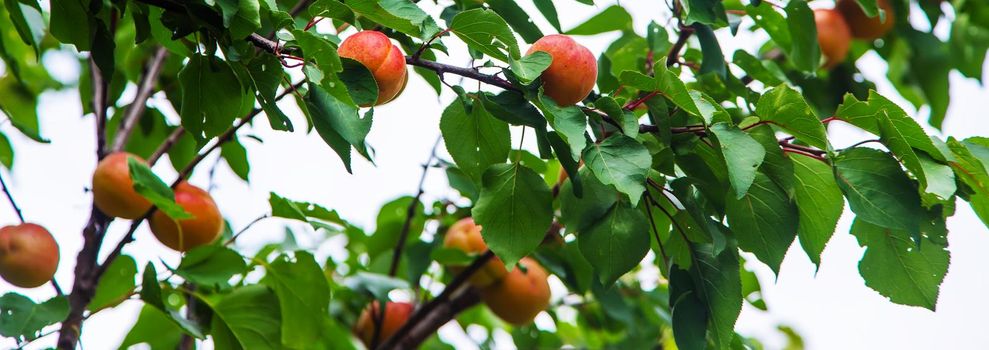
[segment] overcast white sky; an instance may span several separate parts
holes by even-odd
[[[941,289],[937,312],[892,304],[864,285],[856,267],[863,250],[847,232],[851,221],[847,212],[825,252],[818,272],[796,244],[786,259],[776,282],[769,268],[749,259],[759,276],[770,309],[767,313],[746,306],[736,326],[741,333],[764,340],[771,350],[784,346],[784,338],[774,329],[781,324],[792,326],[805,337],[808,349],[984,349],[989,347],[984,328],[989,310],[989,283],[983,270],[989,265],[989,231],[961,201],[956,216],[949,221],[951,265]],[[346,173],[336,155],[314,134],[272,132],[263,121],[250,132],[264,138],[264,145],[244,138],[252,166],[250,184],[243,183],[224,164],[217,168],[214,196],[236,231],[268,210],[267,193],[273,191],[292,199],[316,202],[336,210],[351,221],[371,229],[379,205],[398,196],[414,194],[421,168],[438,133],[438,120],[443,107],[453,98],[448,90],[439,100],[428,86],[415,75],[402,96],[375,111],[375,122],[367,141],[377,150],[376,166],[356,159],[353,176]],[[60,241],[62,257],[57,278],[64,288],[70,288],[75,257],[81,245],[81,229],[87,219],[91,200],[86,192],[95,163],[93,122],[82,117],[76,91],[44,94],[39,109],[44,135],[53,141],[47,146],[28,141],[6,123],[0,127],[11,139],[16,150],[15,173],[7,179],[28,220],[45,225]],[[989,134],[984,108],[989,90],[953,72],[951,102],[944,134],[962,137]],[[83,340],[86,349],[111,349],[120,344],[142,304],[131,300],[112,310],[99,313],[85,324]],[[140,265],[160,259],[175,267],[180,255],[163,247],[143,228],[125,252],[135,257]],[[639,34],[651,19],[664,24],[670,16],[662,0],[623,1],[632,14]],[[284,222],[270,219],[255,226],[237,242],[241,248],[250,251],[269,241],[282,239]],[[556,0],[563,28],[571,28],[614,2],[600,0],[595,8],[567,0]],[[916,114],[884,81],[885,65],[872,54],[857,62],[866,75],[879,83],[880,92],[895,99],[909,112]],[[754,48],[765,39],[762,34],[733,38],[725,31],[718,32],[727,56],[737,48]],[[442,172],[434,171],[426,181],[426,199],[452,196]],[[830,131],[838,147],[869,137],[841,124]],[[54,295],[50,287],[21,290],[0,281],[0,293],[13,290],[41,301]],[[613,34],[577,38],[598,55],[618,34]],[[458,40],[446,40],[455,57],[441,57],[440,61],[462,65],[468,61]],[[47,60],[68,75],[79,70],[68,60],[51,57]],[[0,223],[13,223],[17,219],[5,203],[0,206]],[[107,241],[116,242],[128,225],[117,223],[112,226]],[[164,161],[155,169],[166,182],[176,176]],[[297,224],[300,244],[307,247],[313,234]],[[54,336],[32,343],[31,349],[54,346]],[[205,171],[198,172],[191,182],[205,188],[208,184]],[[536,14],[537,24],[548,34],[552,28]],[[293,108],[287,110],[299,126],[303,116]],[[1,339],[0,349],[14,345],[9,339]],[[326,256],[332,248],[324,246],[317,253]],[[812,6],[827,7],[831,1],[818,1]],[[528,0],[522,6],[536,13]],[[433,14],[439,11],[424,2]],[[448,335],[463,339],[451,330]],[[947,28],[937,28],[943,35]]]

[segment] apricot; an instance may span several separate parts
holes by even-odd
[[[56,272],[59,260],[59,248],[53,236],[43,227],[35,224],[25,223],[24,224],[7,226],[0,228],[0,277],[17,287],[32,288],[40,286],[51,280]]]
[[[403,326],[410,317],[414,310],[414,304],[403,302],[386,302],[384,317],[381,321],[381,329],[378,335],[377,342],[373,341],[376,325],[375,321],[380,311],[378,302],[374,301],[371,305],[362,312],[354,329],[354,333],[363,341],[366,346],[370,347],[372,343],[380,344],[389,338]]]
[[[848,54],[852,37],[848,25],[842,16],[838,11],[831,9],[817,9],[814,13],[818,39],[821,52],[825,58],[824,68],[830,68],[844,61]]]
[[[137,219],[144,215],[151,207],[151,203],[135,191],[129,171],[128,158],[134,158],[140,162],[145,163],[140,157],[126,152],[116,152],[107,156],[99,162],[93,174],[92,183],[92,188],[94,199],[94,203],[99,210],[110,216],[131,219]]]
[[[841,13],[849,26],[853,37],[866,40],[874,40],[887,34],[892,28],[895,22],[895,15],[892,5],[886,0],[877,0],[876,4],[881,9],[885,11],[885,22],[879,16],[873,17],[867,16],[859,5],[855,0],[838,0],[836,6],[837,10]]]
[[[221,234],[224,222],[222,217],[215,203],[209,193],[186,182],[182,182],[175,189],[175,202],[193,217],[177,220],[171,218],[161,211],[157,211],[151,216],[149,224],[152,232],[160,242],[172,249],[183,252],[215,241]]]
[[[408,77],[408,73],[403,52],[397,46],[393,44],[387,36],[380,32],[371,30],[364,30],[348,37],[339,45],[338,52],[339,56],[356,60],[362,64],[370,70],[378,86],[378,98],[374,105],[380,105],[389,102],[395,98],[404,90]]]
[[[460,220],[450,227],[444,238],[444,247],[458,249],[469,254],[479,254],[485,252],[488,248],[482,237],[481,232],[482,227],[476,224],[472,218],[468,217]],[[501,260],[496,257],[487,262],[484,267],[474,273],[469,280],[470,285],[480,288],[489,286],[501,279],[508,273]],[[451,270],[455,273],[459,273],[467,266],[450,266]]]
[[[551,294],[546,270],[534,259],[526,257],[518,262],[525,267],[526,273],[516,267],[497,283],[481,290],[481,298],[487,304],[491,311],[508,323],[519,326],[530,323],[538,314],[549,306]]]
[[[554,34],[545,36],[536,41],[528,51],[527,55],[539,50],[548,53],[553,59],[549,67],[542,73],[541,77],[545,94],[552,98],[556,103],[562,106],[573,105],[587,97],[595,85],[597,74],[597,64],[595,56],[585,47],[579,44],[567,35]]]

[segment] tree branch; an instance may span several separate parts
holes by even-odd
[[[102,72],[91,57],[89,63],[91,73],[92,89],[93,93],[92,106],[96,122],[97,144],[96,150],[98,160],[101,160],[106,154],[105,150],[106,144],[106,134],[105,132],[106,124],[107,94],[108,83],[104,78]]]
[[[22,223],[26,222],[21,210],[12,195],[10,191],[1,174],[0,175],[0,186],[5,195],[20,221]]]
[[[465,286],[470,277],[484,266],[489,261],[495,257],[492,251],[488,250],[477,258],[463,271],[459,274],[446,286],[441,294],[428,302],[416,311],[405,323],[405,324],[380,346],[376,349],[392,349],[413,348],[418,344],[414,342],[412,331],[418,327],[438,328],[447,322],[451,318],[437,318],[434,314],[434,310],[444,311],[442,310],[448,306],[443,306],[454,298],[451,297]],[[427,325],[423,323],[428,319],[432,320],[433,325]]]
[[[406,212],[406,217],[401,230],[400,235],[395,248],[393,254],[389,270],[389,276],[395,277],[398,269],[400,260],[415,214],[415,207],[420,203],[420,199],[424,192],[424,184],[430,165],[436,157],[436,151],[443,136],[439,136],[434,143],[427,162],[423,164],[422,174],[419,181],[417,193],[412,201],[409,205]]]
[[[153,166],[164,154],[168,152],[181,137],[185,131],[182,126],[177,126],[167,138],[159,146],[151,155],[147,160],[149,166]]]
[[[668,54],[666,63],[668,67],[671,66],[675,63],[679,62],[679,56],[680,52],[684,47],[690,37],[694,32],[694,28],[686,26],[681,26],[679,35],[677,40],[671,48]]]
[[[137,92],[123,119],[122,119],[113,144],[111,148],[111,152],[120,151],[125,147],[134,127],[146,108],[147,101],[153,93],[157,78],[162,68],[168,52],[165,48],[159,46],[155,51],[150,61],[146,70],[139,83]]]

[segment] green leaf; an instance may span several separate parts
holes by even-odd
[[[407,240],[413,241],[418,238],[424,227],[425,223],[424,207],[422,201],[415,201],[415,197],[403,196],[382,205],[376,219],[376,228],[374,234],[369,237],[367,243],[368,254],[372,257],[378,256],[387,251],[388,253],[386,259],[390,263],[392,252],[400,236],[408,216],[410,205],[412,209],[412,219],[409,225]]]
[[[284,71],[278,58],[273,55],[259,55],[251,60],[247,67],[255,90],[257,93],[257,101],[261,106],[273,130],[294,131],[294,128],[289,118],[277,105],[275,100],[277,89],[285,75]]]
[[[304,348],[319,338],[329,315],[328,309],[330,298],[330,290],[325,275],[311,254],[307,252],[297,251],[292,258],[285,255],[281,255],[269,264],[265,265],[267,273],[262,281],[273,289],[278,298],[282,322],[282,344],[292,348]]]
[[[94,30],[96,18],[87,11],[90,5],[89,1],[78,0],[52,1],[50,12],[50,31],[55,38],[62,43],[75,45],[78,51],[89,51],[92,45],[92,34]]]
[[[40,134],[40,129],[37,111],[37,105],[38,101],[37,96],[20,83],[12,76],[8,75],[0,79],[0,111],[7,116],[13,126],[26,136],[38,142],[47,143],[50,142]]]
[[[687,0],[682,2],[686,15],[686,24],[691,25],[695,23],[701,23],[717,27],[722,27],[728,24],[725,8],[721,0]]]
[[[112,262],[101,277],[97,286],[95,294],[87,307],[92,313],[102,309],[115,306],[127,299],[136,288],[137,265],[135,259],[127,255],[121,255]]]
[[[706,338],[708,319],[707,305],[701,300],[702,296],[695,286],[689,272],[680,268],[680,266],[674,265],[671,269],[669,286],[670,290],[669,301],[671,312],[673,334],[677,349],[690,350],[704,350],[707,346]]]
[[[772,72],[766,65],[770,63],[765,63],[744,50],[736,50],[732,60],[734,64],[738,66],[747,73],[749,77],[762,82],[767,86],[774,86],[782,84],[785,78],[778,70]]]
[[[478,224],[484,227],[482,235],[489,248],[505,263],[506,267],[512,267],[522,258],[534,250],[543,239],[553,219],[552,198],[549,188],[539,175],[532,170],[519,164],[497,164],[492,166],[484,173],[481,193],[472,211],[472,216]]]
[[[231,39],[242,39],[253,33],[261,28],[260,8],[260,4],[258,0],[216,0],[221,10],[224,26],[230,29]]]
[[[817,28],[813,12],[809,7],[807,2],[801,1],[790,1],[784,9],[787,16],[786,22],[792,39],[792,46],[788,53],[788,59],[797,68],[803,71],[812,73],[816,71],[820,65],[821,55],[821,51],[818,43]]]
[[[508,124],[491,116],[480,103],[474,103],[471,107],[466,106],[462,100],[457,99],[446,108],[441,116],[440,127],[447,150],[460,169],[473,179],[475,183],[480,183],[484,171],[491,165],[505,162],[511,148],[511,139]]]
[[[512,72],[519,78],[520,82],[527,85],[539,78],[543,71],[549,67],[552,61],[552,56],[545,52],[541,51],[537,51],[523,57],[519,60],[511,60],[510,64]]]
[[[570,151],[574,161],[578,161],[581,154],[587,145],[586,129],[587,127],[587,117],[577,106],[560,106],[551,98],[540,93],[539,97],[540,105],[550,124],[570,147]]]
[[[633,25],[632,16],[628,13],[626,9],[619,5],[612,5],[602,11],[581,24],[565,32],[565,34],[574,35],[593,35],[611,31],[622,31],[631,30]]]
[[[11,170],[13,165],[14,159],[15,154],[12,146],[7,136],[0,132],[0,163],[9,170]]]
[[[746,6],[745,10],[749,17],[753,19],[757,26],[762,28],[779,47],[787,54],[792,47],[792,40],[787,21],[782,14],[776,11],[773,6],[766,2],[759,1],[758,3],[754,2],[750,5]]]
[[[141,309],[136,322],[127,334],[119,348],[129,348],[134,345],[141,344],[147,344],[153,349],[172,349],[177,348],[182,339],[183,335],[182,330],[165,314],[152,306],[145,304]]]
[[[807,144],[822,149],[828,149],[828,143],[825,128],[811,107],[799,92],[784,84],[780,84],[762,95],[759,99],[755,110],[761,120],[770,122],[777,125]]]
[[[966,145],[950,137],[947,144],[953,155],[954,160],[950,163],[956,174],[963,184],[969,187],[974,193],[967,199],[970,203],[972,208],[985,225],[989,226],[989,170],[986,166],[989,162],[980,160]]]
[[[919,226],[922,215],[921,201],[915,185],[902,170],[899,163],[889,154],[874,149],[864,148],[852,148],[841,153],[835,161],[835,173],[838,185],[848,200],[851,209],[859,219],[881,227],[910,232],[915,237],[919,235]]]
[[[197,323],[193,321],[185,319],[178,311],[170,309],[165,305],[160,284],[157,278],[157,273],[153,264],[148,263],[145,268],[142,277],[142,282],[140,294],[141,300],[160,311],[167,314],[171,322],[188,335],[201,339],[205,338],[201,326]]]
[[[945,161],[943,155],[916,121],[912,118],[897,105],[874,91],[871,90],[867,101],[859,101],[852,94],[847,94],[844,100],[835,113],[835,117],[861,128],[875,135],[880,136],[879,120],[882,115],[888,117],[893,127],[899,131],[906,143],[912,147],[925,152],[939,161]]]
[[[852,224],[851,233],[857,237],[860,245],[867,248],[859,265],[859,271],[868,286],[895,303],[922,307],[935,311],[940,287],[948,268],[950,258],[949,253],[944,247],[928,241],[918,246],[912,242],[907,232],[880,227],[858,219]]]
[[[921,190],[928,194],[927,168],[934,174],[941,174],[941,179],[934,179],[934,181],[940,180],[941,184],[935,184],[935,189],[939,192],[938,196],[942,199],[949,199],[954,194],[954,177],[950,167],[936,162],[925,153],[915,151],[910,145],[903,131],[899,129],[897,124],[893,123],[886,112],[882,112],[877,116],[879,123],[880,139],[894,154],[898,156],[903,164],[918,180]],[[945,184],[946,180],[950,180],[950,184]],[[922,156],[926,161],[921,161]]]
[[[691,267],[691,272],[694,278],[694,282],[707,306],[709,315],[709,323],[708,328],[717,348],[727,348],[733,333],[735,323],[741,311],[742,303],[739,257],[736,248],[731,246],[718,252],[713,245],[703,245],[695,246],[694,253],[698,263]]]
[[[486,0],[485,3],[494,11],[507,21],[511,28],[521,36],[523,40],[530,44],[543,37],[543,34],[536,24],[532,21],[532,16],[524,10],[513,0]]]
[[[309,219],[317,219],[324,222],[328,222],[343,226],[349,224],[342,219],[335,210],[329,210],[317,204],[295,201],[281,197],[273,192],[271,192],[269,198],[269,204],[271,208],[271,216],[292,219],[310,223],[316,229],[318,223]]]
[[[231,140],[221,145],[221,156],[226,162],[233,172],[240,178],[245,181],[249,181],[250,165],[248,161],[247,152],[246,148],[241,144],[238,138],[235,135]]]
[[[40,57],[40,50],[41,42],[45,34],[45,25],[41,7],[36,0],[13,0],[5,2],[6,8],[10,18],[18,34],[24,43],[34,48],[36,57]]]
[[[523,125],[532,127],[545,129],[547,122],[537,108],[522,95],[513,91],[504,91],[496,95],[482,94],[477,95],[483,103],[485,109],[493,116],[506,122],[513,125]]]
[[[735,191],[735,199],[741,199],[746,193],[756,177],[757,170],[764,160],[766,152],[762,145],[748,134],[735,126],[730,126],[724,123],[718,123],[711,126],[710,130],[716,136],[720,150],[727,166],[729,180]]]
[[[174,193],[170,187],[157,177],[147,165],[132,157],[128,157],[128,162],[129,172],[133,183],[133,187],[135,191],[150,202],[157,208],[173,219],[178,220],[192,218],[193,216],[187,212],[175,202]]]
[[[60,322],[69,315],[69,304],[67,298],[63,296],[57,296],[40,304],[36,304],[31,299],[11,291],[0,297],[0,335],[7,337],[21,337],[34,338],[40,330],[47,326]]]
[[[193,55],[178,75],[182,93],[180,114],[183,127],[198,140],[218,136],[232,126],[234,120],[238,117],[235,112],[240,110],[245,98],[244,90],[239,79],[227,62],[219,58],[200,55]]]
[[[399,289],[405,289],[409,288],[409,283],[404,280],[393,277],[387,275],[370,273],[361,271],[352,276],[345,279],[342,284],[356,293],[370,293],[375,299],[382,300],[387,300],[389,291]]]
[[[650,243],[649,225],[645,216],[642,212],[630,207],[626,202],[618,202],[606,214],[578,236],[578,242],[581,253],[594,268],[602,284],[606,286],[614,284],[617,279],[637,266],[649,251]]]
[[[632,204],[636,205],[645,189],[645,183],[652,159],[647,148],[636,140],[620,134],[615,134],[598,144],[593,144],[584,151],[583,156],[585,163],[599,180],[604,184],[615,186],[617,190],[627,195]]]
[[[701,45],[702,57],[701,66],[699,72],[701,74],[711,73],[715,74],[722,79],[726,79],[727,75],[727,67],[722,49],[711,27],[705,25],[700,23],[696,23],[692,26]]]
[[[633,87],[648,91],[660,91],[662,95],[679,107],[691,115],[700,116],[701,113],[686,87],[686,86],[673,71],[666,69],[664,58],[654,65],[655,74],[655,78],[651,78],[641,73],[630,71],[621,72],[620,81]]]
[[[235,289],[232,293],[207,300],[214,312],[212,320],[213,336],[216,347],[222,349],[279,349],[283,348],[281,341],[281,318],[279,304],[275,294],[266,287],[259,285],[251,285]]]
[[[582,232],[596,223],[614,206],[618,199],[617,192],[612,188],[601,183],[596,177],[592,176],[591,171],[586,167],[579,169],[579,178],[583,179],[582,183],[583,189],[582,196],[578,197],[572,189],[573,181],[565,181],[560,189],[560,220],[568,232]]]
[[[384,26],[418,38],[426,41],[440,31],[434,20],[416,4],[408,0],[347,0],[343,2],[357,14],[367,18]]]
[[[186,253],[175,273],[192,282],[203,285],[225,285],[232,276],[246,272],[246,265],[242,256],[236,252],[221,245],[205,245],[194,249]]]
[[[821,161],[800,155],[791,155],[790,158],[793,162],[794,176],[794,197],[798,210],[799,216],[797,233],[802,247],[812,262],[819,267],[821,254],[834,232],[838,221],[844,209],[844,200],[833,175],[832,168]]]
[[[366,115],[363,119],[359,116],[357,107],[342,101],[319,86],[311,86],[304,99],[313,126],[321,137],[340,157],[348,172],[352,172],[350,150],[352,146],[367,158],[367,151],[364,140],[370,130],[372,122],[371,115]]]
[[[458,13],[451,21],[449,30],[459,37],[471,48],[504,62],[509,62],[509,56],[513,59],[519,59],[521,55],[519,47],[511,30],[505,20],[493,11],[484,9],[474,9]]]
[[[786,253],[796,236],[799,216],[796,204],[792,202],[783,189],[760,173],[756,177],[747,194],[741,198],[737,198],[733,195],[729,195],[726,201],[726,214],[728,223],[741,249],[751,252],[761,261],[765,263],[777,274]]]
[[[369,106],[374,104],[378,98],[378,87],[373,75],[366,66],[355,60],[347,58],[340,58],[343,68],[339,75],[339,79],[346,85],[349,94],[356,104],[362,106]]]
[[[551,0],[533,0],[534,4],[544,17],[557,32],[563,32],[559,20],[557,11],[555,6]]]

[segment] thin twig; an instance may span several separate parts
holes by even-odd
[[[666,62],[667,66],[671,66],[675,63],[679,62],[679,56],[680,52],[686,44],[691,35],[694,33],[693,27],[681,26],[679,35],[677,40],[671,48],[668,54]]]
[[[93,96],[92,103],[92,107],[96,121],[97,144],[96,147],[98,160],[102,160],[106,153],[105,149],[106,145],[106,135],[105,131],[107,118],[106,118],[108,82],[104,77],[100,69],[91,56],[89,62],[91,77]]]
[[[172,132],[159,146],[151,155],[147,160],[149,166],[153,166],[156,162],[174,146],[183,135],[186,132],[182,126],[177,126]]]
[[[254,225],[259,222],[265,219],[273,217],[269,214],[265,214],[255,219],[249,223],[225,242],[223,244],[224,246],[228,246],[232,244],[245,232]]]
[[[124,149],[138,121],[146,109],[147,101],[153,93],[157,80],[158,76],[162,69],[169,52],[163,47],[158,47],[151,59],[146,70],[139,83],[137,92],[125,115],[121,121],[112,147],[110,152],[115,152]]]
[[[7,185],[2,176],[2,173],[0,173],[0,184],[4,193],[10,204],[14,210],[21,223],[24,223],[25,221],[24,217],[20,208],[13,197]]]

